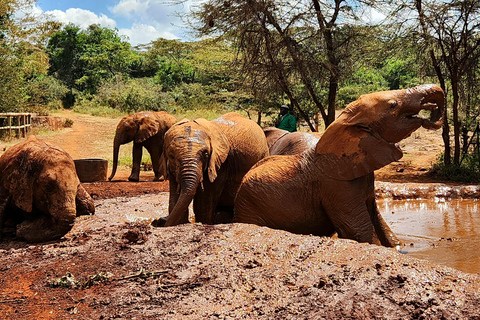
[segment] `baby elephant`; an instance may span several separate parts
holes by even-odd
[[[16,235],[18,239],[30,242],[42,242],[58,239],[65,235],[73,226],[76,216],[86,214],[93,214],[95,210],[93,200],[80,183],[72,158],[64,151],[58,147],[40,140],[31,135],[27,140],[8,149],[0,158],[0,235],[3,228],[4,223],[8,218],[16,223]]]

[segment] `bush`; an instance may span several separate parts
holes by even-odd
[[[467,154],[460,165],[451,164],[447,165],[444,162],[444,155],[442,154],[439,158],[437,162],[433,166],[431,173],[437,178],[441,180],[445,180],[449,181],[460,182],[474,183],[480,181],[480,155],[476,153]]]
[[[168,94],[162,92],[162,87],[153,83],[152,79],[129,79],[125,80],[118,76],[113,82],[104,83],[99,89],[94,98],[94,102],[100,105],[120,110],[125,113],[132,113],[144,110],[151,110],[155,111],[166,110],[173,101]]]
[[[33,79],[28,82],[26,90],[28,97],[28,105],[33,106],[39,105],[44,106],[51,110],[55,110],[59,109],[63,107],[61,102],[69,90],[66,86],[52,76],[41,76]]]

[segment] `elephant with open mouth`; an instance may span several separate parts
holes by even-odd
[[[391,247],[398,246],[399,241],[381,216],[376,206],[374,187],[374,171],[401,158],[403,154],[396,144],[419,128],[436,129],[441,128],[445,102],[443,90],[436,85],[422,85],[413,88],[372,93],[364,95],[348,105],[338,118],[326,130],[315,147],[297,155],[283,156],[271,156],[262,160],[245,175],[236,197],[234,209],[234,222],[249,223],[302,234],[311,234],[321,236],[329,236],[337,232],[339,237]],[[419,112],[430,112],[430,118],[421,118]]]

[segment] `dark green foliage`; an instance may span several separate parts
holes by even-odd
[[[138,58],[138,54],[131,50],[130,44],[120,38],[116,29],[103,28],[97,25],[92,25],[86,30],[80,30],[78,26],[69,25],[62,30],[57,32],[51,36],[47,48],[51,66],[49,73],[53,75],[64,83],[69,89],[73,89],[94,94],[97,90],[99,85],[104,81],[113,78],[119,73],[128,73],[131,64],[139,64]]]
[[[476,153],[467,154],[460,165],[452,164],[445,164],[444,159],[444,154],[442,153],[437,162],[432,166],[431,172],[435,177],[441,180],[457,182],[478,183],[480,182],[480,154],[475,152]]]

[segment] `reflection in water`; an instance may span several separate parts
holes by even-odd
[[[390,200],[386,199],[377,201],[380,212],[384,218],[405,246],[404,249],[412,256],[452,267],[467,272],[475,273],[480,272],[480,221],[479,202],[475,200],[445,200],[441,199],[429,200]]]

